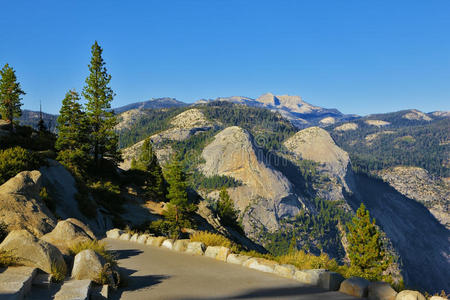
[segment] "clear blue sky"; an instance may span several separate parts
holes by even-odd
[[[264,93],[300,95],[311,104],[338,109],[345,113],[365,114],[415,108],[425,111],[450,110],[450,0],[346,0],[270,1],[254,0],[104,1],[35,1],[14,1],[0,0],[0,64],[10,63],[14,68],[26,94],[23,108],[38,109],[42,99],[44,111],[58,113],[64,93],[69,89],[81,90],[88,72],[91,45],[96,39],[104,49],[104,57],[112,79],[111,86],[117,95],[113,103],[114,107],[167,95],[189,103],[202,98],[237,95],[256,97]]]

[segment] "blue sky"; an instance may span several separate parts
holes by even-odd
[[[365,114],[415,108],[425,111],[450,110],[450,0],[385,0],[252,1],[248,0],[110,1],[14,1],[0,0],[0,65],[8,63],[14,67],[19,80],[27,94],[23,100],[24,108],[37,110],[41,99],[44,111],[57,113],[66,90],[74,88],[81,92],[87,74],[91,45],[96,39],[104,49],[104,55],[112,80],[111,85],[116,94],[113,107],[157,97],[174,97],[187,103],[203,98],[237,95],[255,97],[265,93],[300,95],[311,104],[338,109],[345,113]]]

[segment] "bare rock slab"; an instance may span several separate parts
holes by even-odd
[[[350,277],[342,282],[340,287],[339,292],[347,294],[352,296],[359,297],[367,297],[368,293],[368,287],[370,283],[369,281],[363,278],[357,277]]]
[[[270,273],[274,273],[275,268],[278,264],[276,262],[261,258],[249,258],[243,265],[243,266],[264,272]]]
[[[60,290],[55,294],[54,300],[71,300],[75,299],[80,300],[88,300],[89,298],[92,285],[92,281],[87,279],[83,280],[71,280],[66,282],[62,285]]]
[[[368,299],[373,300],[395,300],[397,293],[388,283],[384,282],[371,282],[368,287]]]
[[[203,242],[189,242],[186,249],[186,253],[197,255],[204,255],[205,250],[206,248]]]
[[[32,286],[33,280],[37,273],[37,269],[29,267],[10,267],[0,274],[0,298],[3,299],[1,295],[8,295],[6,299],[22,299],[30,290]]]
[[[420,292],[411,290],[404,290],[397,294],[397,295],[395,299],[398,300],[426,300],[426,299]]]
[[[124,231],[123,231],[119,229],[116,228],[112,229],[106,232],[106,234],[107,238],[118,239],[119,239],[122,234],[124,234]]]
[[[26,266],[39,268],[43,271],[50,274],[54,268],[65,271],[67,267],[60,251],[54,246],[42,240],[40,240],[27,231],[25,230],[16,230],[10,232],[3,242],[0,245],[0,249],[8,251],[13,251],[15,256],[20,259],[20,263]]]

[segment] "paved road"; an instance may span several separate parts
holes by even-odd
[[[229,264],[205,257],[188,255],[160,248],[143,245],[131,242],[109,239],[105,239],[110,249],[117,251],[119,266],[125,269],[125,273],[129,276],[127,286],[113,293],[112,299],[130,299],[134,300],[149,299],[175,299],[179,300],[196,299],[301,299],[305,300],[320,299],[335,299],[340,300],[357,299],[337,292],[326,292],[321,289],[301,284],[293,280],[286,279],[273,275],[245,268],[241,266]]]

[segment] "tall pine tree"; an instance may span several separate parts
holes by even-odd
[[[25,95],[25,92],[21,89],[20,84],[17,80],[14,70],[7,63],[0,71],[0,111],[2,118],[8,121],[11,125],[10,130],[13,131],[14,127],[14,118],[20,117],[21,113],[21,95]]]
[[[356,215],[348,225],[348,230],[347,239],[349,243],[348,252],[351,264],[351,271],[353,275],[362,277],[371,280],[380,280],[382,277],[382,273],[388,268],[390,261],[390,257],[385,252],[382,245],[380,234],[375,225],[375,219],[371,220],[369,212],[362,202],[360,207],[357,211]]]
[[[164,214],[167,222],[170,226],[170,235],[175,238],[179,236],[182,228],[191,227],[191,216],[196,210],[196,205],[190,202],[188,198],[186,176],[182,169],[178,160],[174,159],[167,167],[165,175],[169,186],[168,190],[167,199],[169,200],[168,207]]]
[[[217,203],[217,213],[220,218],[221,222],[225,225],[232,227],[240,231],[242,230],[239,224],[238,219],[238,212],[235,208],[233,200],[230,197],[225,187],[222,188],[219,194],[219,200]]]
[[[58,160],[71,169],[76,173],[80,175],[86,170],[90,158],[89,153],[90,146],[88,132],[88,122],[87,117],[80,103],[79,104],[80,98],[77,92],[73,90],[67,92],[62,102],[62,106],[57,121],[58,137],[55,146],[58,151]]]
[[[153,150],[152,144],[150,138],[147,138],[144,142],[141,151],[141,153],[137,161],[132,161],[132,168],[134,168],[143,171],[145,174],[144,185],[145,183],[145,189],[148,195],[148,196],[162,200],[165,198],[166,192],[166,184],[161,167],[160,166],[156,154]]]
[[[111,102],[114,96],[112,89],[108,86],[112,76],[108,74],[102,55],[103,50],[98,44],[96,40],[91,49],[92,56],[89,66],[90,73],[86,80],[86,85],[83,89],[82,94],[87,101],[86,110],[90,127],[90,135],[94,160],[96,166],[98,167],[103,159],[107,158],[115,165],[121,161],[121,155],[118,149],[118,136],[113,129],[117,123],[117,119],[113,110],[111,110]]]

